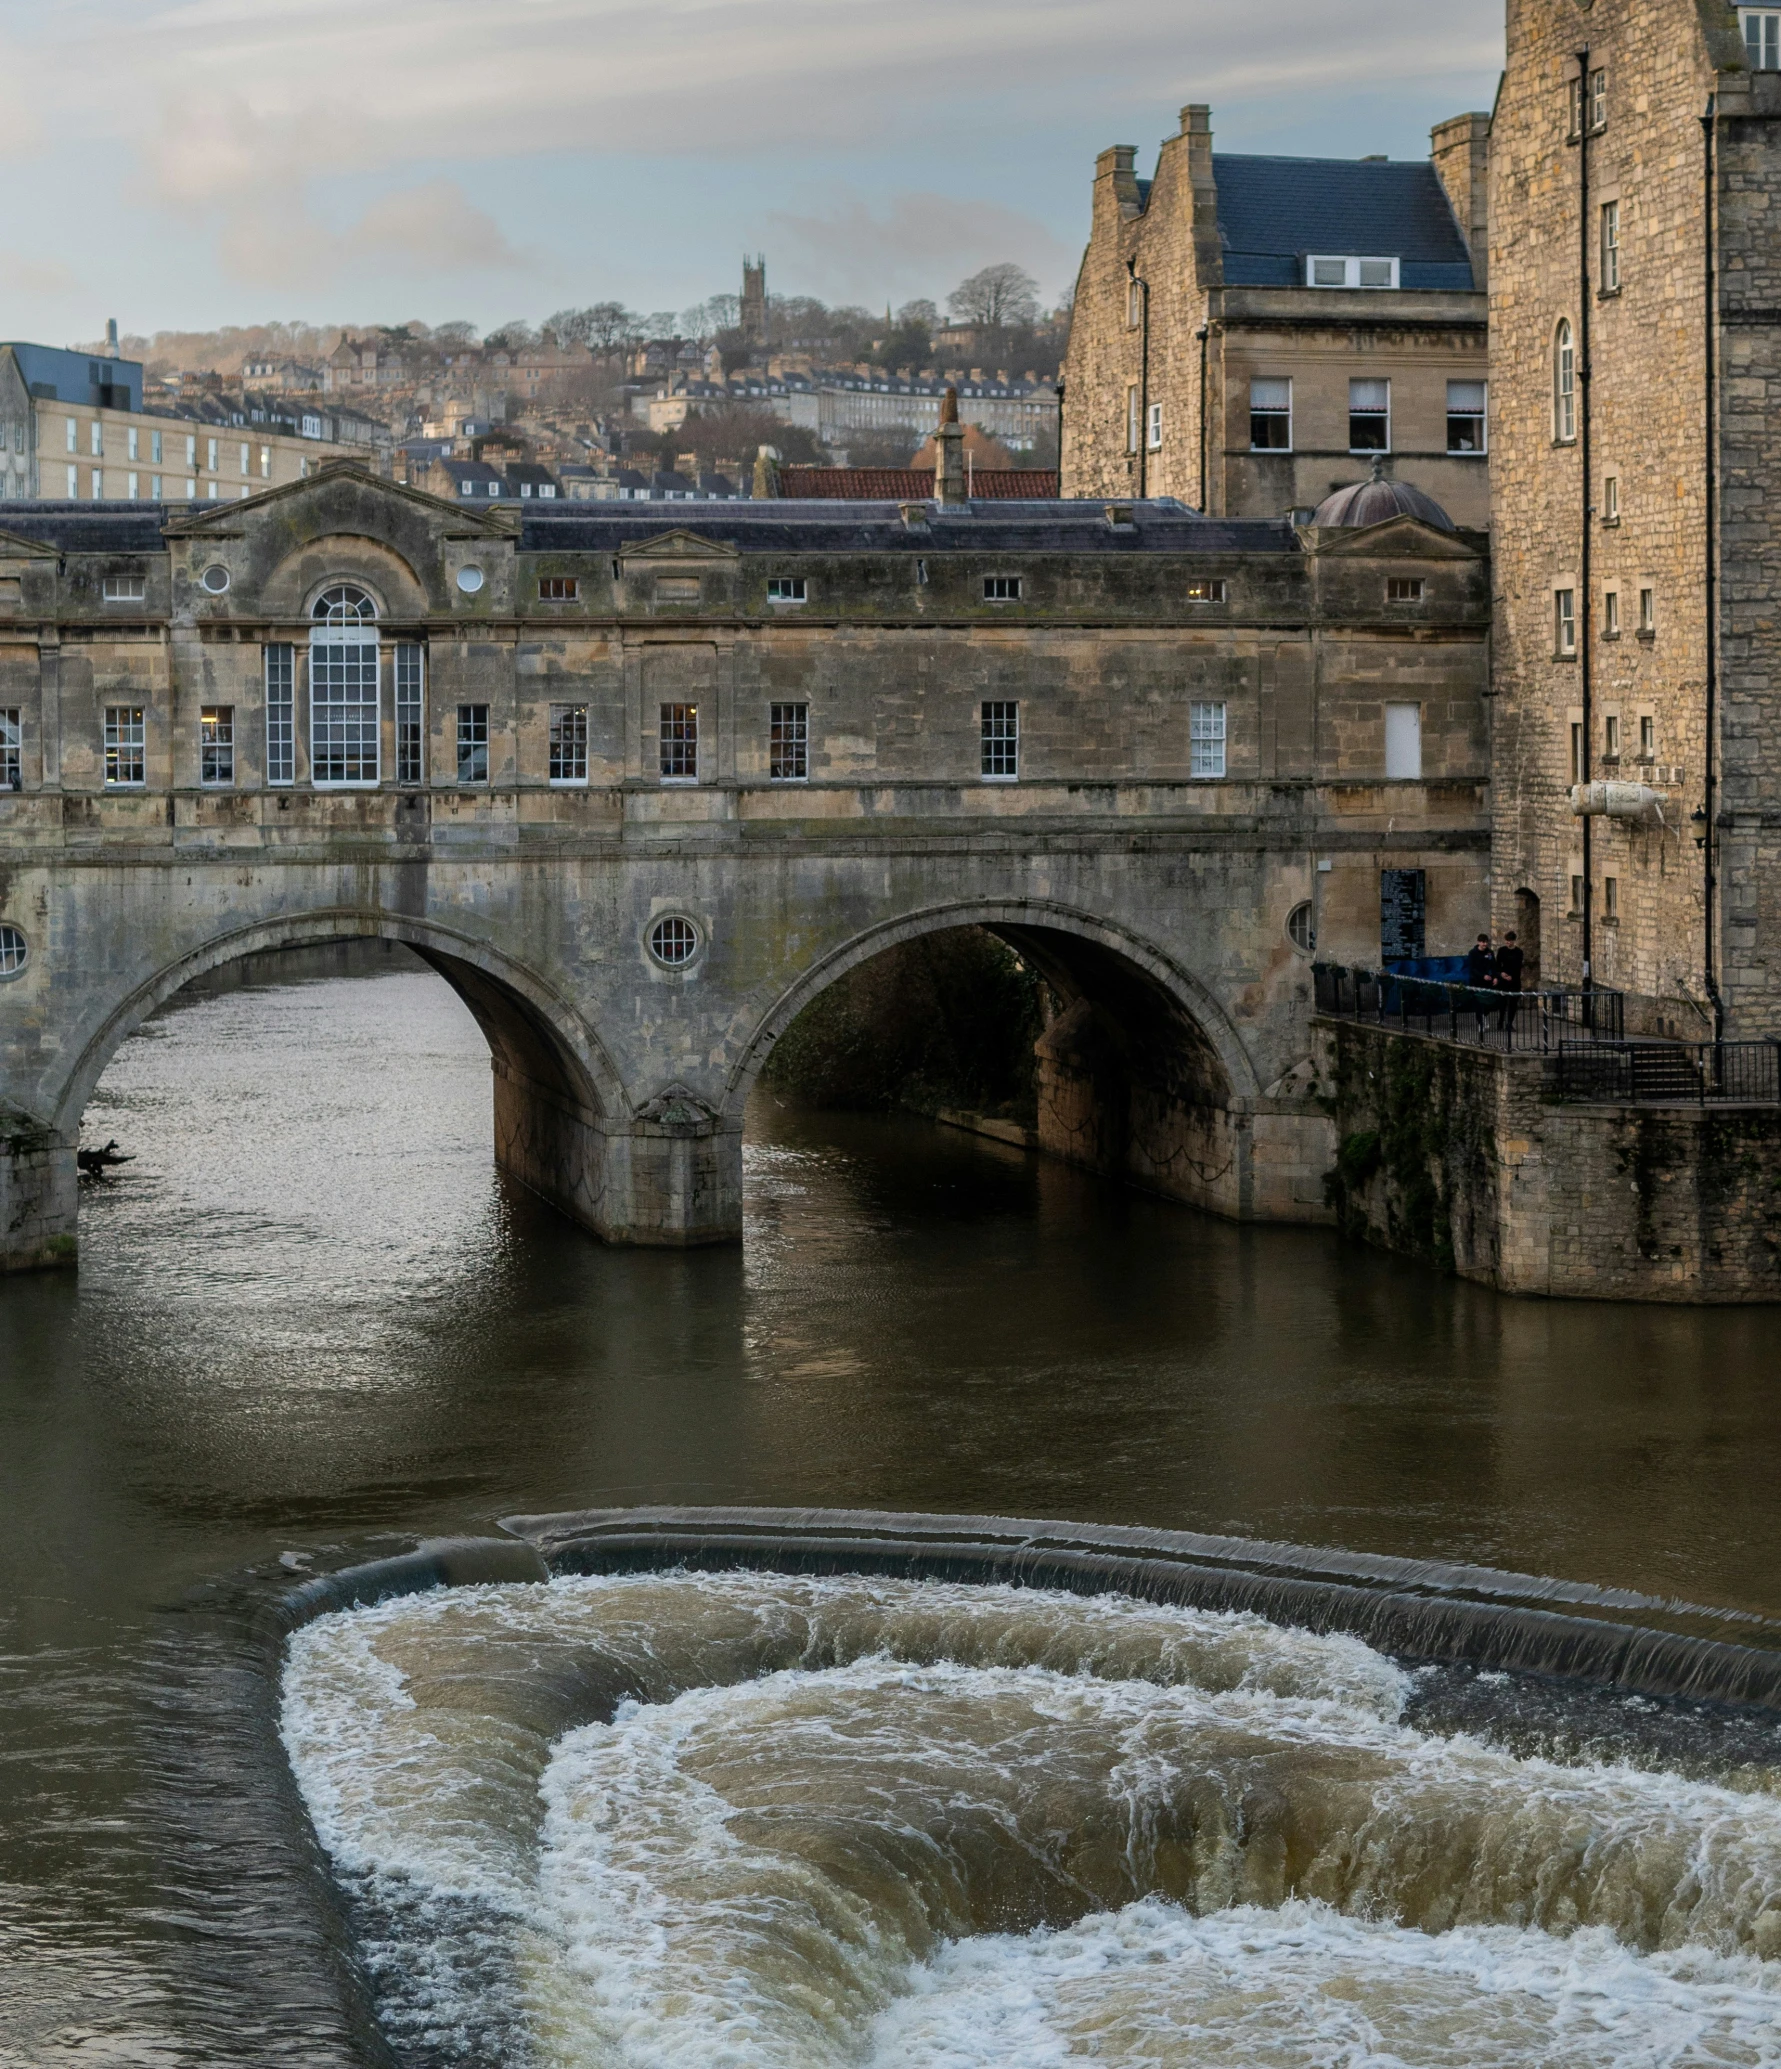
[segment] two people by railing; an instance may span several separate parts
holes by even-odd
[[[1497,992],[1504,996],[1498,1011],[1498,1023],[1511,1038],[1523,985],[1526,958],[1514,930],[1507,930],[1500,946],[1493,947],[1489,934],[1481,932],[1465,960],[1465,984],[1475,993]],[[1476,1001],[1478,1035],[1483,1038],[1489,1008],[1483,997]]]

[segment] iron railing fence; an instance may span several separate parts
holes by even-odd
[[[1324,1015],[1392,1027],[1440,1039],[1520,1053],[1552,1054],[1562,1041],[1621,1040],[1625,1030],[1624,996],[1609,989],[1506,991],[1325,963],[1314,964],[1315,1010]]]
[[[1781,1105],[1781,1040],[1691,1043],[1652,1040],[1624,1042],[1560,1041],[1551,1065],[1551,1090],[1560,1099],[1607,1104]]]

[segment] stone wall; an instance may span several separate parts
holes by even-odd
[[[1337,1146],[1328,1195],[1345,1233],[1512,1294],[1698,1303],[1781,1302],[1781,1110],[1768,1108],[1612,1107],[1553,1103],[1545,1094],[1540,1056],[1511,1056],[1345,1023],[1320,1022],[1320,1063],[1326,1077]]]

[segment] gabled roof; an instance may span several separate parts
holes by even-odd
[[[311,497],[344,477],[389,497],[417,505],[435,513],[448,512],[454,536],[463,536],[466,525],[493,537],[512,537],[512,524],[505,512],[463,504],[375,475],[358,463],[347,459],[325,460],[315,474],[234,502],[214,504],[167,520],[164,528],[168,537],[199,533],[241,534],[273,504]]]
[[[1393,257],[1400,259],[1399,287],[1414,291],[1472,291],[1474,284],[1470,254],[1433,167],[1424,161],[1368,161],[1213,154],[1218,220],[1226,285],[1303,286],[1306,254]]]

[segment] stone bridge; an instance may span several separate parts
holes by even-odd
[[[1227,1215],[1320,1220],[1329,1123],[1308,1084],[1310,944],[1356,961],[1378,953],[1381,868],[1419,872],[1432,951],[1484,919],[1486,564],[1481,540],[1404,519],[1345,533],[1203,520],[1178,505],[682,505],[570,504],[475,510],[377,481],[346,465],[234,506],[0,505],[0,1263],[72,1261],[80,1116],[117,1045],[180,986],[240,956],[359,937],[402,941],[457,990],[489,1040],[500,1165],[608,1240],[683,1245],[739,1235],[742,1116],[753,1079],[798,1011],[847,968],[942,927],[985,926],[1039,969],[1063,1006],[1040,1043],[1043,1145]]]

